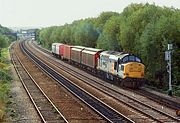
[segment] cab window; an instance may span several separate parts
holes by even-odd
[[[141,62],[141,60],[137,57],[135,57],[135,61],[137,62]]]
[[[123,64],[124,63],[131,62],[141,62],[141,61],[138,57],[130,55],[126,56],[122,59]]]
[[[122,61],[123,61],[123,63],[129,62],[128,61],[128,57],[124,57]]]
[[[129,61],[134,62],[135,61],[134,56],[129,56]]]

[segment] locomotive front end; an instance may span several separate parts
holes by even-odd
[[[143,64],[141,59],[134,55],[128,54],[124,54],[126,55],[123,55],[119,61],[120,65],[119,63],[119,71],[118,73],[120,78],[124,79],[123,80],[121,83],[122,86],[126,86],[126,87],[135,89],[140,87],[143,86],[144,82],[145,82],[144,79],[144,74],[145,68],[144,64]]]
[[[142,63],[134,62],[130,62],[125,64],[124,65],[124,73],[123,82],[123,86],[130,88],[137,89],[138,89],[138,88],[143,86],[145,81],[144,78],[144,72],[145,68],[143,64]]]
[[[134,62],[130,62],[124,65],[124,78],[144,78],[144,70],[145,68],[143,64],[141,63]]]

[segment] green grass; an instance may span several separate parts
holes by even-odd
[[[4,120],[3,119],[6,113],[6,106],[9,100],[9,96],[10,86],[11,77],[9,73],[10,64],[10,60],[9,62],[8,57],[9,53],[7,48],[3,49],[1,54],[0,61],[0,122]]]

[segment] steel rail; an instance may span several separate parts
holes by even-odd
[[[27,51],[29,50],[25,48],[24,43],[21,45],[23,46],[25,51],[32,60],[44,71],[57,81],[63,86],[67,89],[73,94],[76,96],[86,104],[91,107],[91,108],[97,112],[102,116],[108,121],[112,123],[121,122],[129,122],[134,123],[134,121],[133,121],[127,117],[117,111],[103,102],[92,95],[86,91],[79,87],[73,83],[68,79],[62,75],[61,75],[50,67],[44,63],[34,55],[29,52],[31,51]]]
[[[16,65],[15,61],[11,53],[11,60],[18,75],[18,78],[19,76],[21,83],[22,81],[23,86],[25,89],[30,99],[39,115],[41,119],[44,123],[47,123],[47,121],[45,117],[39,108],[39,106],[37,106],[37,102],[33,99],[33,97],[31,93],[20,74],[17,66]],[[36,82],[30,74],[22,63],[19,58],[16,54],[13,54],[16,58],[19,63],[22,67],[26,73],[32,81],[33,83],[34,81],[35,86],[39,89],[42,94],[52,106],[55,110],[60,116],[61,118],[62,116],[61,122],[68,123],[68,122],[65,118],[56,107],[52,102],[43,91]]]
[[[175,110],[180,109],[180,103],[175,102],[169,99],[163,97],[156,94],[151,93],[145,90],[145,89],[141,89],[137,91],[131,90],[132,91],[133,91],[138,94],[145,96],[150,99],[155,101],[156,102],[160,104],[162,104],[170,108],[175,109]],[[33,46],[39,49],[45,53],[50,54],[48,55],[52,55],[52,53],[48,50],[41,47],[37,45],[32,41]],[[87,79],[91,79],[89,80],[94,81],[93,79],[89,78]],[[80,74],[85,77],[83,74],[79,73]],[[62,63],[61,65],[63,66]],[[108,87],[107,85],[106,87]]]
[[[105,84],[99,83],[97,84],[101,84],[100,85],[107,88],[119,94],[124,96],[125,97],[137,102],[138,103],[142,105],[147,107],[148,108],[153,110],[161,114],[166,116],[167,117],[172,118],[170,119],[177,121],[175,122],[180,122],[180,119],[177,118],[173,116],[169,115],[169,114],[157,109],[156,108],[151,106],[151,105],[146,104],[134,98],[130,97],[125,94],[123,94],[119,92],[116,90],[104,85]],[[99,87],[98,87],[91,82],[87,82],[82,79],[81,77],[77,76],[76,76],[77,78],[86,83],[99,90],[110,96],[111,96],[120,101],[126,105],[127,105],[136,110],[137,110],[147,116],[150,117],[155,120],[159,122],[162,122],[158,120],[160,119],[157,119],[150,115],[144,111],[139,110],[138,108],[129,104],[126,103],[128,102],[123,102],[125,101],[119,99],[119,98],[116,97],[118,96],[114,96],[115,94],[113,95]],[[73,71],[76,74],[78,74],[75,72],[73,70],[64,66],[65,68],[66,70],[67,68],[66,72],[72,75],[72,73]],[[85,77],[85,78],[90,80],[96,83],[98,82],[81,74],[81,76]],[[59,66],[55,66],[57,67],[62,69],[63,68]],[[71,72],[69,72],[70,70]],[[79,74],[80,74],[79,72],[78,75]],[[74,74],[73,76],[75,76]]]

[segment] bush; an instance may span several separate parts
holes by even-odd
[[[2,53],[1,57],[0,58],[0,62],[1,60],[0,65],[0,122],[3,121],[3,118],[5,114],[6,107],[5,107],[9,99],[8,100],[9,96],[8,98],[10,88],[9,87],[9,83],[12,79],[9,73],[9,60],[7,60],[8,52],[8,50],[7,49],[3,49],[1,53]]]
[[[7,70],[0,70],[0,80],[4,80],[8,81],[12,80],[12,79]]]

